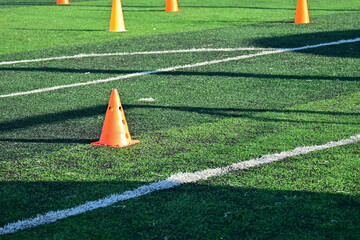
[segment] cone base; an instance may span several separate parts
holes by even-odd
[[[109,32],[127,32],[127,30],[106,30]]]
[[[140,142],[139,140],[132,140],[131,143],[124,145],[118,145],[120,144],[114,145],[109,145],[98,142],[100,141],[96,142],[90,143],[93,145],[101,146],[105,146],[112,147],[121,148],[133,145]]]

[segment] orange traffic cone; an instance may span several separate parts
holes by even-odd
[[[296,14],[295,19],[295,23],[298,24],[306,24],[310,23],[308,8],[307,0],[298,0],[297,3]]]
[[[177,0],[166,0],[165,9],[166,12],[177,12],[179,11],[178,4]]]
[[[69,4],[69,0],[57,0],[57,2],[55,3],[60,4]]]
[[[129,132],[123,109],[121,104],[119,95],[117,90],[113,88],[110,98],[105,118],[99,142],[90,143],[96,145],[115,147],[124,147],[129,146],[135,144],[139,142],[138,140],[132,140]]]
[[[111,15],[109,31],[112,32],[122,32],[126,31],[124,21],[122,10],[121,1],[119,0],[113,0],[112,5]]]

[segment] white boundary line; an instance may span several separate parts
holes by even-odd
[[[25,63],[38,62],[55,60],[70,59],[82,58],[89,57],[95,57],[118,56],[141,55],[163,54],[176,53],[182,53],[205,52],[223,52],[246,51],[250,51],[277,50],[274,48],[259,48],[249,47],[247,48],[206,48],[194,49],[196,48],[190,49],[171,50],[157,51],[132,52],[110,53],[99,53],[81,54],[70,56],[51,57],[47,58],[32,59],[24,60],[8,61],[0,62],[0,66],[3,65],[8,65],[12,64]]]
[[[258,53],[248,55],[244,55],[222,59],[203,62],[192,64],[177,66],[150,71],[141,72],[118,76],[105,79],[101,79],[87,82],[70,84],[38,89],[29,91],[19,92],[1,95],[0,94],[0,98],[4,98],[24,95],[52,91],[60,89],[82,86],[87,85],[96,84],[126,79],[134,77],[166,72],[174,71],[180,69],[190,68],[209,65],[213,64],[222,63],[243,59],[272,54],[284,52],[304,50],[326,46],[337,45],[347,43],[359,42],[360,38],[354,38],[356,39],[341,40],[332,42],[313,45],[309,45],[295,48],[280,49],[272,51],[265,51]],[[173,51],[178,51],[177,49]]]
[[[232,164],[225,167],[205,170],[192,173],[180,173],[172,175],[165,180],[142,186],[134,190],[112,195],[95,201],[90,201],[76,207],[63,210],[51,211],[42,215],[38,215],[34,218],[30,218],[7,224],[2,228],[0,228],[0,235],[12,233],[25,229],[35,227],[40,225],[52,223],[68,217],[84,213],[100,208],[107,207],[118,202],[142,196],[153,192],[177,187],[186,183],[192,183],[201,180],[205,180],[211,177],[227,174],[232,171],[248,169],[260,165],[278,161],[292,156],[296,156],[335,147],[358,142],[360,141],[360,134],[341,140],[335,142],[331,142],[321,145],[308,146],[304,147],[299,147],[292,150],[279,153],[265,155],[259,158],[249,160]]]
[[[257,53],[256,54],[244,55],[218,60],[209,61],[192,64],[177,66],[150,71],[141,72],[128,74],[109,78],[96,80],[87,82],[56,86],[47,88],[43,88],[29,91],[12,93],[10,94],[0,95],[1,98],[11,97],[30,94],[39,93],[57,90],[57,89],[61,89],[82,86],[103,83],[125,79],[152,74],[168,72],[173,71],[180,69],[190,68],[220,63],[232,61],[259,56],[276,53],[285,51],[287,50],[277,50],[275,51],[269,51]]]

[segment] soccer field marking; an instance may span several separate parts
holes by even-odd
[[[34,218],[30,218],[7,224],[2,228],[0,228],[0,235],[7,234],[34,227],[45,224],[49,224],[68,217],[88,212],[100,208],[107,207],[118,202],[127,200],[145,195],[157,191],[164,190],[176,187],[186,183],[192,183],[201,180],[205,180],[211,177],[227,174],[233,171],[248,169],[259,165],[266,164],[282,160],[289,157],[307,154],[312,152],[345,145],[353,143],[360,142],[360,134],[334,142],[329,142],[322,145],[299,147],[289,151],[285,151],[278,153],[265,155],[259,158],[249,160],[236,163],[220,168],[208,169],[191,173],[181,173],[173,174],[165,180],[142,186],[134,190],[112,195],[95,201],[90,201],[75,207],[63,210],[51,211],[43,215],[39,214]]]
[[[217,60],[208,61],[191,64],[160,69],[152,71],[147,71],[129,74],[103,79],[79,83],[70,84],[32,90],[28,91],[11,93],[9,94],[0,95],[1,98],[4,98],[45,92],[52,91],[60,89],[76,87],[94,84],[104,83],[124,79],[152,74],[156,74],[161,73],[173,71],[180,69],[191,68],[209,65],[214,64],[223,63],[260,56],[268,55],[278,53],[286,52],[303,50],[321,47],[328,46],[350,43],[359,42],[360,38],[356,38],[354,39],[342,40],[331,42],[305,46],[294,48],[279,49],[271,51],[261,51],[263,52],[247,55],[243,55]]]
[[[114,81],[147,75],[167,72],[174,71],[180,69],[190,68],[209,65],[213,64],[226,62],[243,59],[270,54],[281,52],[287,50],[278,50],[274,51],[268,51],[247,55],[242,55],[235,57],[217,60],[208,61],[192,64],[183,65],[160,69],[152,71],[147,71],[122,75],[114,77],[103,79],[96,80],[87,82],[70,84],[38,89],[28,91],[11,93],[10,94],[0,95],[1,98],[11,97],[31,94],[52,91],[60,89],[76,87],[94,84],[104,83]]]
[[[96,57],[119,56],[142,55],[164,54],[179,53],[185,53],[208,52],[224,52],[247,51],[263,51],[267,50],[272,51],[278,49],[272,48],[261,48],[250,47],[246,48],[206,48],[194,49],[196,48],[190,49],[169,50],[157,51],[132,52],[109,53],[97,53],[81,54],[69,56],[52,57],[46,58],[30,59],[24,60],[8,61],[0,62],[0,66],[3,65],[7,65],[23,63],[27,63],[47,61],[55,60],[72,59],[91,57]]]

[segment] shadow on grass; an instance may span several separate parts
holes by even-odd
[[[124,10],[123,8],[123,12],[165,12],[165,10],[160,10],[162,9],[157,10],[145,9],[139,10],[129,9],[125,8]]]
[[[121,11],[126,12],[164,12],[164,10],[158,9],[157,10],[153,9],[133,9],[125,8]],[[79,7],[79,10],[86,11],[91,11],[98,12],[100,11],[105,12],[109,12],[110,14],[111,10],[111,6],[106,6],[109,8],[106,10],[90,9],[80,9]],[[99,7],[101,6],[97,6],[95,7]],[[86,7],[91,7],[89,6],[88,6]],[[103,7],[105,7],[104,5]]]
[[[308,45],[314,45],[319,44],[339,41],[341,40],[358,39],[360,35],[360,29],[354,29],[356,30],[338,31],[332,31],[311,33],[307,33],[275,37],[256,39],[254,40],[254,44],[259,47],[280,48],[293,48],[300,47]],[[354,43],[350,43],[313,48],[295,51],[296,52],[307,53],[326,56],[335,57],[360,58],[360,39]]]
[[[102,114],[106,112],[107,105],[99,105],[97,106],[80,109],[61,112],[29,117],[22,119],[17,120],[4,123],[0,123],[0,132],[12,130],[22,128],[26,128],[42,124],[54,123],[69,120],[96,116]]]
[[[74,146],[78,144],[88,144],[99,140],[103,123],[103,119],[94,120],[99,116],[105,116],[107,105],[99,105],[91,107],[28,117],[0,123],[0,159],[4,161],[14,161],[18,159],[28,158],[32,158],[37,155],[56,151]],[[187,127],[195,123],[213,122],[228,118],[235,118],[248,119],[260,122],[269,123],[295,123],[306,124],[313,123],[317,124],[346,125],[359,125],[358,117],[360,113],[320,111],[310,111],[274,109],[219,108],[194,107],[178,106],[159,106],[148,104],[123,104],[125,112],[132,111],[127,117],[131,134],[136,137],[138,135],[153,131],[165,130],[171,127]],[[85,119],[91,120],[91,122],[84,124],[76,120]],[[347,118],[341,119],[342,116]],[[352,120],[348,120],[350,116]]]
[[[0,2],[0,7],[2,6],[13,7],[32,6],[52,6],[56,5],[61,6],[71,6],[71,4],[67,5],[60,5],[56,4],[56,0],[31,1],[29,0],[28,1],[24,0],[19,1],[15,0],[2,0],[2,2]],[[78,2],[82,2],[91,1],[89,0],[74,0],[73,1]],[[72,3],[72,0],[70,0],[70,3]]]
[[[32,143],[71,143],[86,144],[90,143],[94,141],[94,139],[84,139],[66,138],[55,138],[57,139],[51,138],[38,138],[34,139],[18,138],[0,138],[0,141],[3,142],[13,142]]]
[[[256,119],[254,120],[269,122],[269,121],[276,122],[324,123],[335,124],[358,124],[358,122],[354,122],[352,123],[347,121],[343,122],[324,121],[308,121],[289,119],[284,119],[283,115],[279,119],[260,116],[254,116],[254,114],[265,113],[296,114],[311,114],[333,116],[350,116],[359,117],[360,113],[335,112],[323,111],[281,110],[283,109],[255,109],[233,108],[215,108],[197,107],[175,106],[164,106],[141,104],[123,104],[125,110],[139,109],[143,110],[148,109],[152,111],[156,109],[161,110],[178,111],[219,116],[225,118],[243,118]],[[29,128],[35,126],[43,124],[50,124],[75,119],[90,117],[101,115],[105,115],[107,106],[105,105],[99,105],[97,106],[61,112],[29,117],[21,119],[10,121],[0,123],[0,132],[5,132],[17,129]],[[0,140],[1,141],[5,141],[4,139]],[[15,141],[17,139],[11,139]],[[60,138],[59,141],[63,141]]]
[[[296,5],[295,3],[293,8],[275,7],[261,7],[243,6],[239,6],[235,4],[234,5],[220,6],[200,5],[185,5],[179,4],[180,11],[181,9],[182,8],[198,8],[209,9],[207,8],[214,9],[224,9],[222,8],[231,9],[236,9],[234,8],[243,9],[250,9],[269,10],[288,10],[295,11],[296,9]],[[319,11],[339,12],[343,12],[347,11],[352,12],[352,11],[356,12],[360,11],[359,9],[335,9],[315,8],[311,8],[308,10]],[[131,8],[164,8],[165,4],[162,6],[143,6],[125,5],[122,7]]]
[[[0,7],[3,6],[21,7],[24,6],[52,6],[56,5],[56,0],[52,2],[9,2],[0,2]]]
[[[358,198],[350,195],[292,190],[273,190],[244,187],[219,186],[188,184],[173,189],[154,192],[148,195],[116,203],[110,206],[76,216],[9,235],[5,235],[3,239],[56,238],[66,239],[71,238],[81,239],[96,238],[102,239],[105,231],[109,239],[121,237],[125,239],[162,239],[166,237],[176,239],[320,239],[357,239],[360,235],[360,229],[358,225],[360,218],[360,204]],[[0,182],[0,188],[4,196],[1,200],[2,212],[1,227],[8,223],[53,211],[65,209],[83,204],[87,201],[93,201],[116,193],[120,193],[150,183],[142,182],[117,181],[109,182]],[[296,184],[289,179],[289,187],[293,184],[299,185],[299,179]],[[247,172],[241,172],[245,177]],[[296,189],[295,185],[289,189]]]
[[[273,79],[300,80],[321,80],[344,81],[360,81],[360,76],[356,77],[325,76],[309,75],[290,75],[268,74],[252,73],[230,72],[210,72],[176,71],[166,72],[152,73],[159,75],[188,76],[199,76],[220,77],[243,78]],[[130,74],[140,72],[144,72],[146,71],[123,70],[117,70],[95,69],[83,69],[61,68],[57,68],[43,67],[39,68],[25,67],[0,67],[0,71],[8,71],[31,72],[38,72],[65,73],[94,74]]]
[[[28,31],[40,31],[38,30],[47,31],[66,32],[104,32],[108,30],[104,29],[53,29],[35,28],[11,28],[15,30]]]

